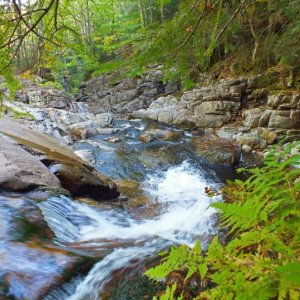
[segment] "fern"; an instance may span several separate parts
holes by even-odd
[[[266,159],[264,167],[248,170],[251,176],[244,182],[237,180],[224,188],[223,193],[228,202],[211,204],[220,211],[220,227],[225,229],[228,233],[228,240],[220,242],[216,236],[204,256],[201,250],[199,241],[192,250],[186,246],[172,247],[171,252],[163,258],[162,264],[146,272],[147,276],[160,281],[174,271],[184,271],[185,281],[189,278],[200,278],[200,286],[194,299],[212,299],[265,300],[270,299],[289,300],[300,299],[300,231],[299,227],[300,215],[300,155],[291,155],[291,148],[300,146],[300,142],[291,144],[279,152],[277,147],[270,151]],[[189,286],[185,285],[181,289],[177,286],[176,294],[184,295]],[[202,286],[210,288],[203,289]]]

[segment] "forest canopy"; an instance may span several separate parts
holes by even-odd
[[[173,72],[166,72],[166,80],[172,77],[180,78],[186,88],[192,87],[194,83],[201,79],[201,74],[208,71],[216,77],[223,77],[228,75],[238,75],[250,72],[259,72],[275,66],[279,72],[295,77],[294,84],[298,86],[297,79],[300,57],[300,51],[297,45],[300,34],[300,2],[296,0],[171,0],[55,0],[2,0],[0,8],[0,58],[1,74],[7,78],[11,78],[11,69],[16,74],[37,75],[59,83],[69,82],[69,90],[74,92],[81,81],[120,68],[128,75],[135,76],[141,74],[145,65],[160,63]]]

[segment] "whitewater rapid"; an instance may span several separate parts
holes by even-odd
[[[165,171],[159,171],[148,176],[142,185],[143,190],[150,200],[159,206],[159,213],[156,217],[140,220],[119,209],[112,208],[108,210],[97,208],[84,203],[78,202],[63,196],[51,198],[39,205],[48,224],[55,233],[57,242],[62,244],[75,242],[83,247],[92,246],[102,249],[108,249],[106,256],[94,266],[87,276],[77,286],[69,300],[98,299],[101,291],[110,280],[114,271],[126,268],[135,263],[137,259],[142,260],[152,256],[173,244],[185,244],[192,246],[197,239],[202,239],[205,248],[205,237],[216,234],[215,218],[216,210],[209,206],[212,202],[221,201],[221,196],[209,197],[205,192],[205,187],[211,187],[218,188],[211,180],[205,177],[205,173],[200,167],[196,168],[186,161],[177,166],[171,167]],[[115,242],[116,247],[110,247]]]

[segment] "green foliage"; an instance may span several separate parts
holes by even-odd
[[[41,87],[53,88],[55,89],[62,90],[63,88],[63,87],[59,82],[55,81],[54,82],[52,81],[47,81],[45,82],[37,84]]]
[[[240,300],[291,299],[300,299],[300,230],[299,226],[300,216],[300,154],[293,155],[289,154],[294,146],[300,149],[300,142],[288,145],[282,152],[275,148],[267,156],[264,167],[251,169],[249,178],[244,182],[237,180],[228,184],[224,191],[225,202],[211,204],[220,211],[220,227],[227,231],[227,239],[220,242],[216,236],[209,246],[207,251],[203,256],[198,241],[192,250],[186,246],[172,247],[171,252],[165,257],[160,265],[147,271],[146,275],[155,280],[162,280],[172,272],[180,270],[185,272],[185,281],[191,277],[200,279],[202,283],[207,282],[206,289],[199,289],[195,299],[236,299]],[[184,286],[183,290],[176,293],[185,292],[188,286]]]

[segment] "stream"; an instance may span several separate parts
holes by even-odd
[[[111,135],[98,135],[89,140],[76,143],[75,150],[87,150],[94,158],[94,164],[97,170],[124,185],[124,195],[112,203],[97,203],[88,199],[72,199],[62,195],[50,196],[42,201],[33,201],[24,197],[19,197],[18,207],[28,206],[29,201],[31,206],[39,209],[45,222],[55,235],[47,237],[60,249],[84,257],[92,258],[94,262],[87,272],[79,272],[68,280],[49,291],[43,299],[47,300],[126,299],[145,299],[141,296],[131,297],[125,294],[111,293],[130,279],[140,277],[145,270],[145,264],[155,258],[158,253],[174,244],[186,244],[192,246],[198,238],[202,241],[202,246],[205,248],[213,235],[217,234],[216,225],[217,220],[216,211],[208,206],[213,202],[222,201],[221,196],[209,197],[205,192],[205,186],[218,190],[227,179],[232,179],[237,176],[233,167],[211,164],[194,151],[191,141],[197,137],[197,133],[183,132],[181,136],[171,140],[156,140],[150,143],[142,143],[138,138],[145,130],[158,129],[178,132],[178,129],[164,125],[140,120],[117,120],[114,125],[119,131],[113,135],[119,142],[113,143],[102,141]],[[6,217],[1,221],[7,225],[13,209],[2,204],[0,211]],[[51,276],[51,261],[47,265],[49,272],[45,272],[44,277]],[[0,245],[0,254],[5,247],[3,239]],[[34,232],[36,238],[46,234]],[[29,268],[41,268],[33,264]],[[0,234],[5,229],[5,227],[0,227]],[[2,211],[6,208],[6,214]]]

